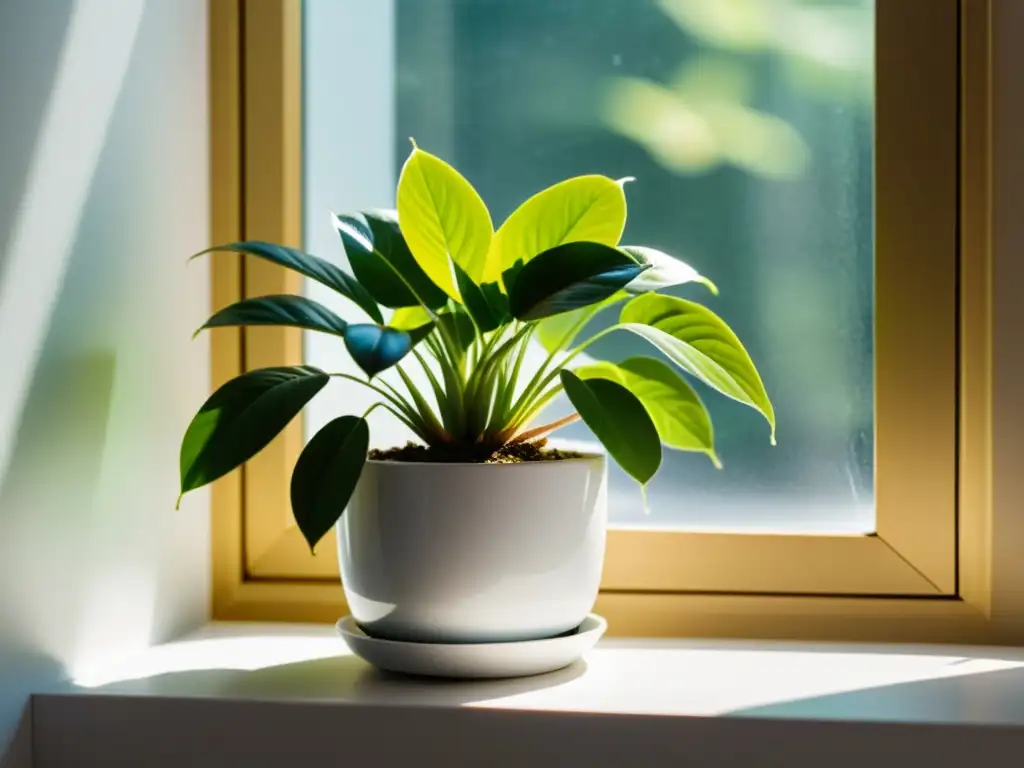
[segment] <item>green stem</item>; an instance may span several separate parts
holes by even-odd
[[[621,330],[621,324],[616,324],[600,331],[573,349],[561,363],[558,367],[553,370],[538,382],[539,372],[530,383],[527,388],[517,402],[513,412],[512,419],[518,419],[524,407],[526,407],[535,392],[540,392],[551,383],[561,370],[565,369],[572,360],[590,345],[599,339],[615,330]]]
[[[530,326],[525,326],[512,337],[503,343],[494,351],[492,345],[486,350],[479,366],[473,372],[467,385],[465,399],[467,407],[471,407],[474,400],[478,395],[482,382],[486,380],[494,366],[501,363],[504,357],[526,333],[530,331]]]
[[[423,369],[433,390],[444,427],[450,434],[457,429],[457,419],[453,407],[453,403],[444,389],[440,384],[423,355],[414,349],[413,353]]]
[[[333,373],[329,376],[340,378],[354,382],[370,389],[387,400],[395,407],[382,403],[375,403],[385,407],[401,420],[415,433],[423,440],[427,441],[425,425],[415,423],[415,412],[396,390],[392,394],[370,383],[349,374],[339,373]],[[387,382],[381,382],[390,387]]]
[[[508,418],[511,412],[511,406],[515,393],[516,386],[526,354],[536,326],[528,325],[528,331],[522,338],[515,362],[504,384],[500,399],[496,405],[494,413],[488,427],[488,431],[503,431],[508,422]]]
[[[402,379],[414,402],[420,419],[424,421],[428,431],[436,435],[436,439],[427,442],[444,442],[447,437],[447,433],[429,404],[403,369],[396,364],[395,368]]]

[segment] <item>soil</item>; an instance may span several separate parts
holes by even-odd
[[[504,464],[571,459],[584,457],[582,453],[551,448],[546,448],[547,439],[541,439],[534,441],[509,444],[495,450],[487,447],[477,446],[426,446],[411,442],[404,446],[390,448],[385,450],[375,449],[370,451],[369,458],[375,460],[383,460],[405,462],[481,463]]]

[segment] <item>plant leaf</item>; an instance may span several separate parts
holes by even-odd
[[[309,365],[266,368],[247,372],[221,386],[203,405],[190,424],[183,439],[180,456],[181,486],[182,494],[211,482],[238,467],[265,447],[327,383],[329,375]]]
[[[504,286],[506,292],[511,292],[512,287],[516,281],[524,266],[523,259],[518,259],[509,267],[502,272],[501,281]]]
[[[334,221],[355,276],[379,304],[393,308],[414,306],[423,303],[433,310],[444,306],[448,298],[444,292],[433,284],[414,259],[398,226],[396,212],[379,210],[350,215],[334,215]]]
[[[452,167],[438,158],[421,150],[415,145],[402,170],[397,189],[397,207],[403,235],[415,259],[433,283],[454,299],[459,300],[460,296],[454,281],[451,265],[456,263],[476,282],[480,282],[484,274],[493,228],[488,210],[471,184]]]
[[[366,461],[369,444],[369,429],[365,418],[347,415],[332,420],[313,436],[301,453],[292,473],[290,492],[293,514],[300,530],[315,555],[315,546],[343,514],[358,481]]]
[[[375,209],[362,212],[373,234],[374,248],[404,281],[423,304],[432,309],[438,309],[444,307],[448,299],[447,294],[433,282],[423,270],[413,255],[400,228],[396,210]]]
[[[775,424],[774,411],[759,374],[741,342],[727,324],[711,311],[699,304],[675,297],[647,293],[633,299],[624,307],[620,316],[620,327],[642,336],[665,354],[674,362],[712,388],[761,412],[771,426],[771,439],[774,444]]]
[[[494,330],[511,320],[508,298],[497,283],[488,283],[478,286],[460,266],[455,265],[454,269],[458,288],[460,292],[462,302],[480,332],[484,333]]]
[[[587,241],[615,247],[622,235],[626,219],[626,201],[621,183],[601,175],[588,175],[569,179],[535,194],[516,209],[500,227],[492,241],[484,281],[497,281],[502,273],[520,259],[527,263],[536,256],[559,245],[570,242]]]
[[[646,484],[658,470],[662,456],[661,443],[655,425],[640,400],[625,387],[613,381],[602,379],[582,380],[571,371],[561,370],[560,375],[565,392],[582,419],[623,469],[642,485]]]
[[[564,313],[544,318],[536,323],[535,337],[542,346],[550,353],[560,349],[568,349],[581,331],[585,329],[587,323],[600,312],[629,297],[625,291],[619,291],[601,302]]]
[[[196,333],[208,328],[231,326],[256,326],[263,325],[296,327],[344,336],[348,324],[326,307],[319,303],[301,296],[289,295],[272,295],[247,299],[230,305],[215,313]]]
[[[380,325],[368,324],[349,324],[345,336],[345,344],[351,356],[363,371],[371,378],[378,373],[396,364],[409,353],[414,345],[414,337],[408,332]],[[429,328],[421,337],[429,333]]]
[[[433,322],[433,318],[430,312],[422,307],[418,306],[404,307],[396,309],[387,325],[395,329],[408,331],[425,325]]]
[[[612,247],[591,242],[573,242],[555,247],[541,254],[525,265],[509,288],[509,302],[512,315],[521,320],[535,320],[601,302],[614,294],[648,268],[635,262],[631,257]]]
[[[472,320],[466,311],[459,309],[455,311],[443,312],[438,315],[437,323],[443,326],[446,332],[457,342],[458,350],[462,359],[476,337],[476,329]]]
[[[644,406],[654,423],[662,443],[670,447],[687,451],[705,452],[716,466],[721,466],[714,449],[713,428],[709,414],[696,392],[673,368],[655,358],[638,356],[626,360],[618,364],[602,361],[577,368],[573,371],[580,379],[587,380],[598,378],[613,381],[625,387],[636,396]]]
[[[695,269],[684,262],[661,251],[643,246],[619,246],[619,249],[627,253],[642,264],[651,267],[625,287],[631,293],[641,293],[660,290],[668,287],[691,282],[698,282],[706,286],[714,295],[718,295],[718,289],[712,281],[698,273]]]
[[[414,347],[421,341],[428,336],[435,326],[435,320],[428,323],[405,331],[410,336],[412,348]]]
[[[379,308],[371,296],[359,282],[332,263],[296,249],[276,244],[260,241],[243,241],[212,247],[194,255],[192,258],[211,252],[230,252],[246,254],[275,263],[323,284],[356,303],[361,308],[376,322],[384,322]]]

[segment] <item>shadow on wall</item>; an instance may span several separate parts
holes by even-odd
[[[60,52],[65,40],[74,0],[48,0],[44,4],[27,0],[9,0],[0,7],[0,72],[0,102],[3,106],[3,140],[0,144],[0,228],[0,275],[4,272],[5,259],[16,216],[27,182],[35,140],[41,130],[48,97],[57,72]]]
[[[0,4],[0,266],[0,574],[0,753],[2,757],[31,692],[67,690],[70,670],[100,655],[140,648],[202,623],[208,615],[208,503],[201,494],[174,513],[178,440],[192,412],[208,392],[208,346],[189,339],[203,318],[209,296],[206,272],[186,267],[185,256],[208,245],[205,0],[125,0],[114,14],[105,0],[3,0]]]

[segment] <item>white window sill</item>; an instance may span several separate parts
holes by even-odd
[[[377,673],[352,656],[330,626],[214,624],[193,635],[130,658],[118,658],[77,671],[78,690],[70,695],[38,695],[33,703],[35,757],[38,767],[117,764],[154,766],[311,765],[372,757],[376,766],[416,765],[721,765],[850,766],[926,765],[1000,764],[1000,754],[1019,765],[1024,749],[1024,649],[713,641],[603,640],[585,662],[551,675],[508,681],[430,682]]]

